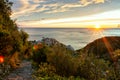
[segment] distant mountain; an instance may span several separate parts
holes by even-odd
[[[92,42],[85,46],[82,50],[84,51],[82,52],[89,53],[87,54],[93,53],[97,55],[99,57],[103,57],[107,59],[112,57],[110,56],[114,55],[112,54],[115,50],[120,49],[120,37],[112,36],[108,36],[110,37],[103,37],[96,40]],[[79,50],[76,51],[81,51],[81,49]]]

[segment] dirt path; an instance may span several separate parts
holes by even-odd
[[[31,62],[25,60],[21,63],[20,67],[11,73],[10,72],[10,76],[9,74],[6,79],[3,80],[33,80],[31,73],[32,75],[32,67]]]

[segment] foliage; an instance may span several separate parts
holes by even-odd
[[[114,58],[118,60],[119,58],[120,60],[120,49],[118,49],[114,51],[113,54]]]
[[[84,52],[89,53],[87,54],[94,53],[97,57],[98,55],[101,59],[102,58],[106,60],[110,60],[108,61],[114,62],[113,56],[112,53],[113,52],[118,49],[120,49],[120,37],[118,36],[110,36],[106,37],[103,37],[96,40],[88,44],[86,44],[88,45],[83,48]]]
[[[56,72],[55,67],[47,63],[42,63],[39,65],[39,69],[37,70],[33,73],[34,75],[32,76],[36,79],[34,80],[86,80],[78,77],[75,78],[74,76],[71,76],[67,78],[68,77],[63,77],[56,74]]]
[[[82,53],[77,56],[76,57],[70,54],[68,50],[67,52],[66,49],[62,47],[58,46],[54,46],[50,47],[46,47],[47,51],[47,52],[43,50],[40,50],[44,48],[38,49],[39,51],[37,52],[40,52],[38,56],[37,54],[37,58],[39,55],[39,60],[43,61],[36,65],[40,65],[39,66],[35,71],[33,74],[33,75],[36,79],[37,80],[43,80],[45,79],[50,80],[48,79],[53,80],[84,80],[82,79],[91,80],[116,80],[118,79],[118,75],[117,77],[116,72],[113,65],[110,64],[110,62],[106,61],[103,59],[101,59],[96,56],[92,54],[92,55],[85,54],[81,52]],[[45,61],[40,60],[44,57],[40,57],[44,54],[46,55]],[[36,61],[38,61],[37,59]]]
[[[6,67],[7,65],[12,66],[9,68],[15,68],[19,66],[20,65],[16,65],[20,62],[21,57],[23,57],[24,53],[30,54],[26,51],[28,51],[30,50],[27,50],[29,45],[28,41],[27,40],[28,37],[27,32],[26,34],[23,30],[19,31],[15,22],[16,21],[13,21],[10,17],[12,11],[11,10],[12,2],[9,2],[9,0],[0,0],[0,55],[4,56],[5,58],[4,63],[0,64],[1,67]],[[4,72],[3,68],[0,69],[0,70]]]
[[[76,60],[76,63],[74,62],[75,60],[70,54],[71,53],[67,53],[69,52],[65,49],[59,46],[55,46],[51,49],[51,53],[47,54],[47,61],[56,68],[57,75],[58,74],[62,76],[72,76],[76,71],[76,70],[77,64],[76,66],[77,62]]]
[[[113,52],[114,59],[115,57],[116,62],[114,62],[114,65],[117,77],[119,77],[120,79],[120,49],[118,49]]]
[[[36,44],[38,45],[34,45],[33,48],[33,52],[32,59],[34,62],[35,63],[39,65],[41,62],[46,62],[47,61],[46,58],[47,56],[46,55],[48,52],[47,46],[40,44]],[[35,66],[35,65],[34,64],[34,66]]]
[[[78,71],[77,69],[78,73],[76,73],[80,76],[84,77],[85,79],[94,80],[108,80],[112,78],[115,78],[115,72],[113,67],[109,65],[111,64],[109,62],[104,60],[105,59],[99,59],[97,58],[93,55],[88,55],[90,56],[86,56],[84,60],[82,60],[82,64],[79,64]]]

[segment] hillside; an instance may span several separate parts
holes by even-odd
[[[28,50],[29,52],[29,44],[27,40],[28,36],[28,34],[22,30],[18,30],[17,24],[16,24],[15,20],[12,20],[11,17],[10,18],[12,12],[11,7],[13,3],[11,2],[8,1],[10,0],[0,0],[0,80],[2,80],[3,77],[10,73],[10,71],[11,71],[16,68],[18,68],[20,63],[24,57],[25,54],[28,54],[29,56]]]
[[[95,56],[97,55],[89,55],[84,53],[86,52],[82,52],[78,54],[74,51],[74,53],[63,44],[56,40],[57,39],[49,38],[45,38],[41,41],[36,41],[32,42],[33,46],[33,55],[31,59],[33,60],[33,67],[35,68],[35,72],[33,74],[36,80],[42,80],[42,79],[46,80],[50,79],[51,80],[103,80],[101,79],[108,80],[117,80],[119,77],[119,73],[118,75],[120,68],[119,70],[119,65],[116,64],[115,67],[113,67],[114,63],[110,63],[103,58],[99,58]],[[93,52],[99,49],[99,53],[103,49],[104,52],[105,48],[105,45],[104,45],[102,40],[104,38],[99,39],[94,41],[96,42],[93,42],[87,45],[84,49],[87,53],[87,50]],[[120,39],[120,38],[114,37],[110,37],[110,41],[114,40],[115,44],[118,39]],[[107,40],[109,38],[107,37],[103,37]],[[117,48],[116,45],[111,45],[113,46],[116,48]],[[116,72],[115,74],[114,76],[114,72]],[[101,45],[103,48],[100,47]],[[107,49],[106,52],[104,53],[107,53]],[[98,55],[101,56],[101,54]],[[70,77],[73,76],[73,78]],[[95,48],[97,47],[98,49]],[[95,74],[98,73],[100,74]],[[111,39],[112,38],[114,39]],[[95,49],[92,49],[93,48]],[[78,77],[80,78],[77,78]]]
[[[88,53],[88,54],[93,53],[100,57],[103,57],[108,59],[109,58],[108,55],[110,56],[114,55],[112,54],[115,50],[120,49],[120,37],[112,36],[108,36],[110,37],[103,37],[96,40],[88,44],[83,48],[83,52]],[[79,49],[78,51],[80,51]]]

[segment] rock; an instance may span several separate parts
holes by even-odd
[[[27,61],[23,61],[20,65],[21,66],[7,76],[6,79],[3,80],[33,80],[31,73],[32,75],[32,67],[31,62]]]
[[[52,46],[60,44],[56,39],[50,38],[43,38],[41,42],[48,46]]]
[[[72,51],[74,51],[74,49],[71,45],[67,45],[66,48]]]

